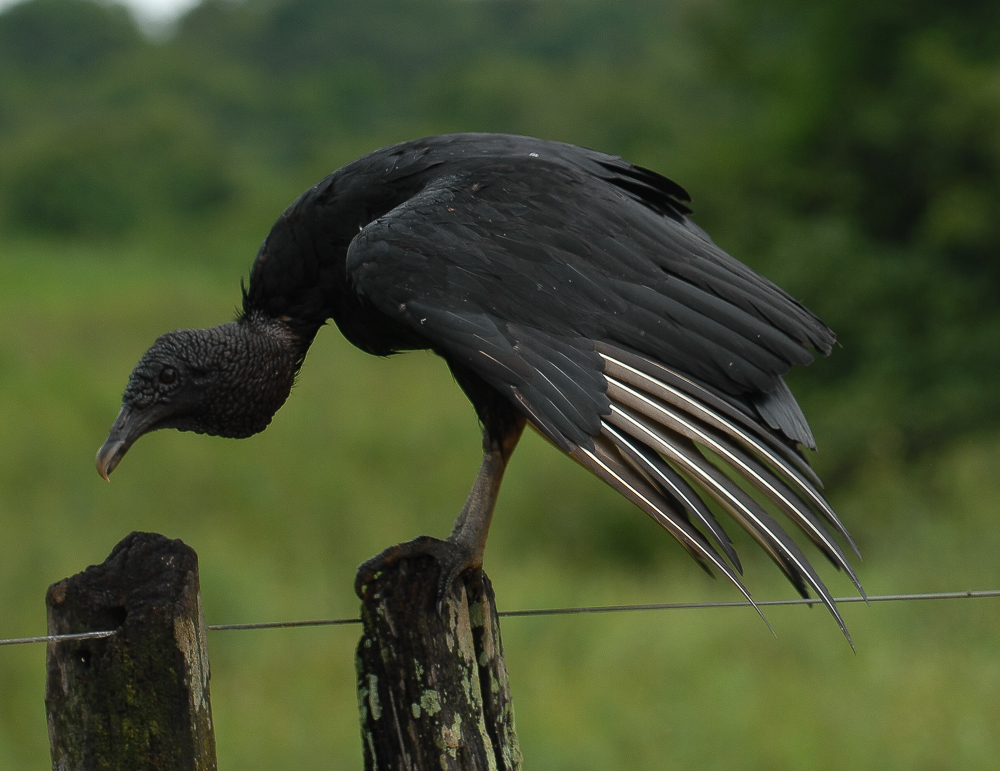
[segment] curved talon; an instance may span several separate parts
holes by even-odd
[[[437,558],[441,569],[436,593],[437,597],[436,607],[440,616],[444,612],[444,603],[450,592],[455,580],[459,578],[467,571],[471,571],[470,579],[476,580],[476,584],[481,582],[473,577],[481,571],[481,566],[470,565],[467,559],[456,547],[456,555],[460,559],[444,561],[439,557]]]
[[[395,545],[386,549],[374,557],[362,563],[358,568],[355,580],[355,591],[360,598],[365,599],[365,588],[377,578],[379,573],[398,564],[401,560],[429,556],[438,563],[440,570],[436,592],[436,607],[439,614],[443,613],[445,600],[449,594],[455,580],[468,570],[481,570],[481,565],[475,564],[474,555],[452,540],[444,541],[428,536],[421,536],[411,541]]]

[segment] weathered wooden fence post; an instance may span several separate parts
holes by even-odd
[[[134,532],[119,543],[104,563],[52,585],[47,594],[49,635],[116,629],[117,633],[109,638],[52,642],[48,643],[46,704],[54,771],[86,771],[101,769],[128,771],[213,771],[217,768],[209,693],[209,665],[199,591],[197,556],[189,546],[161,535]]]
[[[474,770],[516,771],[521,768],[521,755],[514,730],[513,711],[492,588],[485,574],[481,584],[456,581],[441,614],[435,606],[439,567],[434,557],[405,558],[372,577],[359,578],[358,593],[361,598],[364,629],[357,653],[358,693],[366,771],[427,770],[443,771]]]

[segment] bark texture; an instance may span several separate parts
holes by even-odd
[[[214,771],[217,767],[209,692],[209,665],[199,590],[197,554],[182,542],[154,534],[133,532],[117,545],[104,563],[52,585],[47,594],[49,635],[116,629],[117,634],[109,638],[48,643],[46,705],[54,771],[82,771],[101,770]]]
[[[364,629],[357,653],[358,693],[366,771],[468,770],[517,771],[522,763],[514,727],[513,710],[492,588],[488,578],[455,581],[439,612],[437,607],[438,561],[430,555],[401,559],[359,585]]]

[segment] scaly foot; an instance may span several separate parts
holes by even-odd
[[[357,570],[355,588],[359,597],[363,596],[364,587],[377,578],[378,574],[388,567],[396,565],[403,559],[426,556],[431,556],[437,561],[441,569],[436,594],[437,600],[436,604],[438,612],[442,612],[445,599],[450,592],[454,581],[463,573],[470,570],[478,572],[481,568],[481,556],[478,561],[475,554],[451,540],[444,541],[428,536],[420,536],[413,540],[387,548],[378,555],[362,563]]]

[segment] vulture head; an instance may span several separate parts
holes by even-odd
[[[206,329],[178,330],[160,336],[141,358],[132,372],[123,396],[122,408],[96,458],[97,471],[106,479],[138,438],[147,433],[163,428],[234,438],[248,437],[263,430],[286,399],[293,384],[298,363],[298,348],[295,337],[276,321],[243,319]]]

